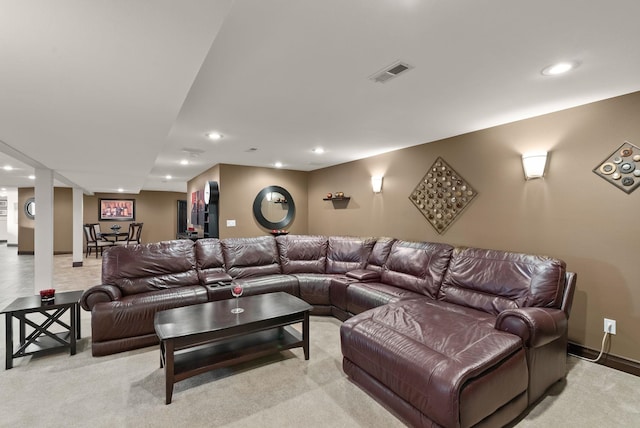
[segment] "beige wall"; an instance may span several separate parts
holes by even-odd
[[[18,254],[31,254],[34,250],[34,234],[35,220],[32,220],[27,217],[24,212],[24,207],[27,200],[35,195],[35,188],[18,188]],[[54,245],[54,252],[56,251],[55,244]],[[54,202],[55,200],[55,192],[54,194]]]
[[[143,191],[138,194],[106,193],[99,193],[92,196],[85,195],[83,201],[84,206],[83,223],[98,223],[98,198],[120,198],[135,199],[136,221],[144,223],[142,234],[142,242],[156,242],[166,240],[175,239],[177,231],[177,201],[186,199],[186,194],[179,192],[165,192]],[[72,253],[72,209],[73,204],[72,189],[55,187],[54,192],[54,254]],[[18,194],[19,211],[18,216],[18,254],[28,254],[34,252],[34,231],[35,221],[27,218],[23,209],[25,201],[34,195],[34,188],[20,188]],[[128,222],[110,222],[100,222],[102,229],[107,230],[115,223],[121,224],[122,231],[128,231]]]
[[[186,200],[186,194],[178,192],[142,191],[138,194],[110,193],[97,193],[93,196],[84,195],[84,210],[83,223],[100,223],[102,230],[108,231],[113,224],[119,224],[122,231],[128,231],[128,222],[120,222],[108,221],[98,222],[99,198],[116,199],[120,198],[129,199],[135,199],[135,221],[144,223],[140,240],[145,243],[175,239],[177,232],[177,200]]]
[[[72,246],[72,189],[68,188],[61,188],[55,187],[54,192],[54,254],[58,254],[71,252]],[[33,254],[34,250],[34,234],[35,220],[29,219],[24,212],[24,206],[28,198],[34,197],[34,188],[20,188],[18,191],[18,254]],[[37,203],[36,205],[36,214],[37,212]]]
[[[253,220],[251,207],[256,194],[266,185],[280,185],[292,192],[298,212],[290,233],[338,235],[391,236],[409,240],[421,240],[551,255],[565,260],[569,270],[578,272],[578,285],[570,321],[570,341],[598,350],[602,336],[604,317],[617,319],[617,334],[611,341],[611,354],[640,361],[640,331],[636,329],[639,319],[640,293],[637,237],[640,227],[634,216],[640,208],[640,190],[628,195],[594,174],[592,170],[626,140],[640,146],[640,92],[527,120],[496,127],[308,173],[226,165],[217,166],[189,182],[189,193],[203,187],[206,179],[218,179],[221,188],[220,225],[221,237],[262,235],[268,233]],[[444,235],[437,234],[408,199],[411,192],[439,155],[480,193]],[[545,179],[524,181],[521,160],[522,153],[549,150],[551,152]],[[384,174],[383,193],[374,195],[371,189],[370,176]],[[348,203],[324,201],[325,193],[339,191],[352,198]],[[238,227],[226,228],[226,219],[236,219]]]
[[[220,189],[219,214],[220,220],[219,226],[221,238],[234,237],[248,237],[266,235],[269,231],[258,224],[254,218],[252,209],[254,200],[258,193],[265,187],[274,185],[283,187],[290,193],[295,203],[296,213],[293,222],[287,229],[293,234],[306,234],[308,230],[308,211],[307,188],[308,173],[304,172],[279,169],[251,167],[222,164],[209,170],[188,182],[188,194],[203,189],[206,180],[214,180],[218,181]],[[236,227],[226,227],[227,220],[236,220]]]
[[[611,354],[638,361],[640,357],[640,282],[640,267],[638,245],[640,230],[637,214],[640,210],[640,190],[628,195],[591,171],[626,140],[640,147],[640,92],[551,114],[316,171],[309,173],[309,233],[387,236],[551,255],[565,260],[569,270],[578,272],[578,283],[570,321],[569,340],[599,350],[603,329],[603,317],[617,319],[617,335],[611,339]],[[439,155],[478,191],[478,195],[444,235],[437,234],[408,198],[416,185]],[[547,174],[544,179],[524,181],[520,155],[534,150],[550,150]],[[344,209],[322,200],[326,192],[342,191],[353,198]],[[370,177],[374,174],[384,174],[383,193],[372,194]]]

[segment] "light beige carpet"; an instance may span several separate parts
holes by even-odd
[[[63,351],[49,355],[16,359],[12,370],[0,370],[0,426],[5,427],[290,427],[385,427],[404,426],[399,420],[347,379],[342,371],[339,338],[340,322],[330,317],[311,317],[311,360],[305,362],[301,348],[229,369],[217,370],[176,384],[172,404],[164,405],[164,375],[159,366],[159,351],[154,347],[98,358],[92,357],[90,351],[90,314],[82,310],[82,336],[76,356],[70,356]],[[640,405],[636,397],[640,386],[640,378],[570,357],[566,382],[556,384],[547,396],[521,420],[515,423],[519,427],[640,427]],[[60,290],[83,289],[99,282],[99,259],[85,259],[85,267],[72,269],[70,256],[55,256],[56,289]],[[33,279],[28,284],[28,256],[16,256],[0,246],[0,271],[21,270],[20,286],[3,282],[4,291],[0,303],[3,307],[19,295],[33,293]],[[5,356],[3,333],[0,355]],[[4,333],[4,316],[0,327]]]

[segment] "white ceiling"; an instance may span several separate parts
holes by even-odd
[[[217,163],[272,167],[279,160],[288,169],[308,171],[640,90],[640,56],[636,45],[640,37],[640,2],[636,0],[597,1],[571,0],[506,1],[492,0],[91,0],[0,0],[0,151],[19,156],[20,168],[44,167],[89,192],[157,190],[186,191],[186,182]],[[400,59],[415,68],[383,84],[371,82],[367,77]],[[545,77],[540,69],[559,60],[579,61],[580,66],[567,76]],[[0,173],[0,186],[33,186],[33,181],[17,177],[19,169]],[[215,130],[225,135],[218,143],[207,140],[204,133]],[[311,152],[316,146],[326,149],[322,156]],[[0,156],[0,164],[18,163]],[[182,158],[191,161],[189,166],[179,165]]]

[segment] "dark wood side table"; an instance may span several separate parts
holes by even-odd
[[[0,314],[5,314],[6,320],[6,369],[11,369],[13,365],[13,358],[22,357],[59,348],[70,348],[70,355],[76,355],[76,341],[81,337],[79,300],[83,292],[78,291],[56,293],[54,302],[48,303],[42,303],[39,295],[18,298],[2,310]],[[12,317],[19,320],[19,346],[14,353]],[[28,318],[28,314],[40,314],[45,319],[37,322]],[[55,333],[51,331],[51,327],[56,325],[61,326],[64,331]],[[70,320],[69,324],[62,321],[61,316],[68,312]],[[26,329],[27,325],[34,329],[27,335]]]

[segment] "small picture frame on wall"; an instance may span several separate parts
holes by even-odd
[[[135,199],[99,199],[99,221],[135,221]]]

